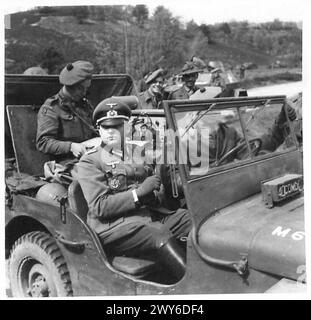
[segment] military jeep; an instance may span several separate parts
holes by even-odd
[[[280,292],[300,292],[306,289],[302,161],[302,151],[292,130],[292,125],[286,117],[286,137],[274,151],[261,150],[261,136],[270,131],[275,119],[285,102],[285,96],[221,98],[206,100],[176,101],[164,101],[164,110],[133,110],[133,122],[137,133],[143,124],[152,133],[149,137],[155,150],[155,136],[159,137],[164,151],[169,144],[164,129],[169,127],[176,135],[175,161],[169,163],[169,192],[183,207],[187,207],[193,221],[193,228],[186,240],[186,259],[173,276],[162,269],[155,256],[147,259],[107,255],[96,234],[86,223],[88,208],[81,189],[77,181],[71,183],[65,196],[53,202],[40,201],[36,197],[37,192],[46,182],[43,177],[43,163],[51,159],[35,149],[36,113],[45,98],[57,92],[59,86],[57,76],[6,76],[6,106],[8,126],[6,151],[6,155],[16,167],[6,172],[6,255],[12,295],[22,297],[113,295],[249,293]],[[232,127],[242,138],[239,144],[214,161],[204,159],[204,166],[198,164],[197,159],[187,159],[179,161],[184,135],[197,127],[210,128],[220,122]],[[90,99],[94,105],[110,95],[136,95],[131,77],[124,75],[97,75],[93,80]],[[234,156],[241,152],[245,153],[242,158]],[[209,137],[201,137],[202,142]]]

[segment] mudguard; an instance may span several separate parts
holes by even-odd
[[[255,269],[277,275],[296,280],[300,277],[299,268],[305,265],[305,242],[303,206],[303,197],[301,196],[289,202],[282,204],[276,206],[272,209],[267,208],[262,201],[262,196],[258,194],[246,200],[243,200],[235,204],[220,211],[205,222],[199,230],[199,243],[204,250],[214,257],[221,259],[237,259],[243,255],[247,257],[249,267]]]

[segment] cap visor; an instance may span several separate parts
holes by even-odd
[[[102,121],[101,121],[99,125],[103,125],[108,127],[108,126],[110,127],[119,126],[124,124],[124,119],[106,119]]]

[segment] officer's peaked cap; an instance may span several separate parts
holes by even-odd
[[[77,62],[70,63],[65,66],[61,72],[59,76],[59,80],[61,84],[69,86],[73,85],[79,82],[87,79],[91,79],[93,72],[94,69],[93,64],[87,61],[75,61]]]
[[[164,70],[161,68],[158,69],[150,73],[149,74],[146,79],[146,84],[151,84],[157,77],[165,75],[164,74]]]
[[[138,98],[135,96],[112,96],[112,97],[105,99],[98,104],[95,109],[93,113],[93,121],[95,125],[103,124],[106,126],[116,126],[120,125],[124,123],[124,121],[128,121],[131,115],[131,109],[137,108],[138,102]]]

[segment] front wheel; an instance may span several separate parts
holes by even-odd
[[[9,263],[9,275],[12,293],[13,297],[46,297],[71,296],[73,295],[69,272],[63,256],[54,238],[45,232],[35,231],[26,234],[19,238],[15,243],[11,251]]]

